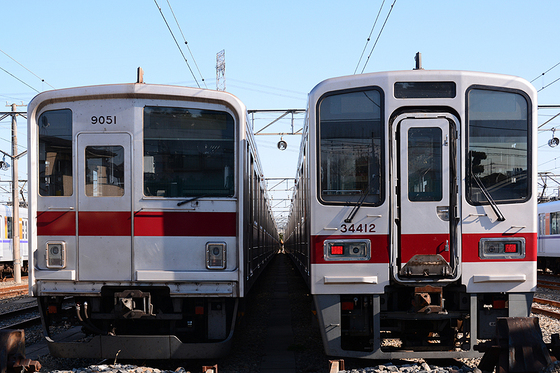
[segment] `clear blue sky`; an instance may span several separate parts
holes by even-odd
[[[216,87],[216,53],[224,48],[226,55],[226,90],[236,95],[251,109],[274,109],[305,108],[307,94],[318,82],[330,77],[353,74],[355,70],[383,0],[337,1],[199,1],[169,0],[194,58],[183,48],[186,57],[200,85],[204,87],[198,69],[210,90]],[[4,1],[2,5],[0,69],[0,99],[6,103],[28,103],[38,91],[84,85],[135,82],[137,66],[144,68],[146,83],[197,86],[153,0],[131,1],[43,1],[30,1]],[[422,52],[424,68],[483,71],[516,75],[531,81],[560,61],[558,46],[560,1],[520,1],[397,0],[364,72],[413,69],[415,52]],[[267,177],[294,177],[300,137],[285,137],[289,148],[282,153],[275,148],[279,137],[263,136],[257,140]],[[539,133],[539,171],[560,172],[560,147],[552,149],[546,145],[552,131]],[[358,71],[360,72],[394,0],[386,0]],[[539,104],[560,104],[560,81],[539,92]],[[157,1],[182,47],[183,39],[166,0]],[[10,119],[0,121],[0,150],[10,151]],[[533,82],[538,90],[560,77],[560,66]],[[539,111],[539,124],[560,112],[556,109]],[[269,130],[279,132],[289,131],[289,120],[279,122]],[[26,135],[24,121],[19,119],[19,142],[24,148]],[[542,128],[560,127],[560,116]],[[10,179],[10,172],[0,171],[0,180]],[[21,167],[20,179],[26,178],[26,167]]]

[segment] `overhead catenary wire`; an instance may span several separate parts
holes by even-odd
[[[393,4],[392,4],[383,24],[374,44],[367,58],[361,73],[363,73],[366,67],[375,48],[383,31],[386,24],[392,12],[394,6],[396,2],[396,0],[394,0]]]
[[[157,0],[154,0],[155,3],[166,25],[182,56],[188,68],[196,83],[199,89],[200,88],[201,88],[199,83],[188,62],[174,34],[165,17],[161,8],[157,2]]]
[[[42,78],[37,75],[29,69],[19,62],[2,50],[0,50],[0,52],[1,52],[18,64],[26,70],[46,84],[50,87],[54,89],[56,88],[47,82]]]
[[[543,76],[547,73],[555,68],[560,65],[560,62],[557,63],[553,66],[544,72],[540,74],[535,78],[530,82],[532,83],[539,78]]]
[[[560,65],[560,62],[558,62],[550,68],[544,72],[540,74],[535,78],[532,81],[531,79],[531,84],[539,78],[542,77],[546,74]],[[537,92],[540,92],[546,88],[559,81],[560,81],[560,78],[557,78],[557,79],[546,85],[540,88]]]
[[[16,76],[5,69],[1,67],[0,68],[0,69],[8,74],[14,78],[19,81],[23,84],[32,89],[38,93],[40,93],[40,91],[36,89]]]
[[[380,15],[380,14],[385,2],[385,0],[383,0],[383,1],[380,7],[377,15],[369,35],[364,46],[363,50],[355,70],[354,73],[355,74],[356,74],[368,44],[371,39],[371,36],[374,30]]]
[[[183,33],[179,23],[177,19],[170,3],[169,0],[167,0],[168,5],[174,18],[178,28],[183,38],[184,44],[186,45],[189,52],[194,63],[203,83],[204,83],[205,87],[206,89],[207,87],[204,77],[203,79],[203,77],[197,64],[193,54]]]
[[[559,81],[560,79],[560,78],[557,78],[557,79],[550,83],[544,86],[536,92],[540,92],[546,88]]]
[[[558,160],[560,157],[556,157],[552,159],[551,159],[540,164],[537,166],[539,167],[543,166],[548,163]]]

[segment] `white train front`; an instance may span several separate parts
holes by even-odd
[[[477,356],[477,340],[494,338],[496,318],[503,316],[528,316],[536,286],[536,91],[523,79],[504,75],[468,72],[415,70],[358,75],[329,79],[317,85],[310,93],[292,208],[285,236],[285,246],[307,280],[314,298],[326,351],[329,355],[377,359],[418,357],[433,358]]]
[[[238,99],[228,93],[190,88],[142,84],[124,84],[64,89],[41,93],[29,104],[29,191],[31,224],[30,275],[30,293],[38,298],[50,350],[53,355],[67,357],[95,357],[150,358],[199,358],[225,355],[231,344],[239,303],[278,248],[276,226],[266,199],[266,191],[252,135],[246,125],[246,109]],[[63,320],[77,322],[90,337],[84,342],[60,343],[51,333],[51,326]],[[68,295],[72,297],[72,309],[66,312],[63,302]]]

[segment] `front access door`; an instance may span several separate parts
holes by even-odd
[[[409,279],[442,279],[454,277],[458,263],[455,214],[457,202],[456,191],[456,174],[455,170],[456,158],[455,119],[449,115],[427,117],[424,113],[416,116],[410,115],[399,117],[396,123],[396,166],[398,174],[396,204],[397,230],[396,245],[397,277],[405,281]]]
[[[78,193],[78,279],[84,281],[115,281],[132,279],[132,218],[131,208],[132,204],[131,181],[131,142],[129,134],[118,133],[114,134],[78,134],[78,159],[77,163]]]

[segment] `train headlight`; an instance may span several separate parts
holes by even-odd
[[[521,259],[525,258],[525,239],[522,237],[516,237],[514,238],[482,238],[479,243],[479,257],[482,259]]]
[[[66,242],[58,241],[60,242],[47,242],[46,247],[46,262],[47,268],[61,269],[66,267]]]
[[[342,260],[354,260],[358,261],[363,260],[369,260],[371,256],[370,253],[370,240],[326,240],[324,243],[324,256],[325,260],[333,261]]]
[[[207,269],[226,269],[226,253],[227,252],[225,243],[214,243],[210,242],[206,244],[206,265]]]

